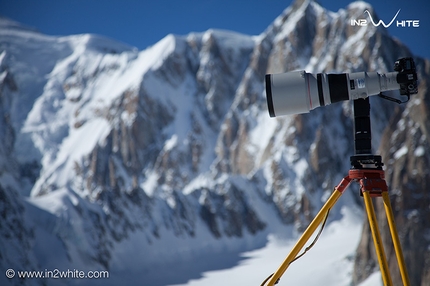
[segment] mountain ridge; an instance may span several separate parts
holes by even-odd
[[[329,12],[313,1],[297,1],[280,16],[260,36],[248,36],[226,31],[214,30],[182,36],[169,35],[153,46],[143,51],[94,36],[84,35],[56,38],[32,33],[20,36],[4,29],[0,32],[1,103],[4,110],[1,127],[6,139],[1,154],[7,164],[3,164],[1,173],[2,199],[11,209],[5,209],[11,222],[15,217],[29,234],[7,244],[25,246],[19,255],[34,254],[27,262],[33,268],[60,265],[98,268],[129,275],[157,264],[172,263],[199,255],[244,251],[265,245],[268,235],[292,223],[299,232],[306,226],[327,196],[349,168],[348,156],[352,154],[352,111],[349,103],[331,105],[308,114],[272,119],[267,114],[263,83],[264,73],[283,72],[300,68],[312,72],[390,71],[396,58],[411,55],[409,50],[395,41],[381,28],[348,26],[348,18],[359,14],[362,1],[337,12]],[[389,135],[382,135],[385,125],[407,109],[402,107],[393,115],[393,104],[371,98],[375,150]],[[360,202],[348,192],[332,212],[330,222],[341,216],[340,210],[343,205],[359,206]],[[167,282],[144,271],[141,278],[161,285]],[[428,61],[417,59],[420,76],[428,75]],[[57,247],[57,256],[41,253],[49,248],[44,241],[49,241]],[[132,241],[141,255],[127,261],[133,252],[125,241]],[[375,270],[357,276],[354,283],[359,283]],[[121,272],[122,264],[132,267],[135,272]],[[420,85],[420,96],[424,99],[427,84]],[[25,205],[25,215],[19,215],[20,205]],[[373,263],[357,259],[356,265]],[[40,58],[35,62],[28,61],[34,57]]]

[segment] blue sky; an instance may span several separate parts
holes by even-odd
[[[263,32],[282,11],[291,4],[292,0],[157,0],[1,0],[0,5],[0,15],[5,16],[37,29],[45,34],[54,35],[65,35],[85,33],[94,33],[104,35],[142,49],[154,44],[170,33],[184,35],[193,32],[200,32],[212,28],[226,29],[252,35],[257,35]],[[420,28],[403,28],[393,25],[388,28],[390,34],[395,36],[410,47],[413,53],[430,59],[430,27],[428,19],[430,15],[430,4],[428,0],[409,1],[391,0],[373,1],[369,0],[368,3],[372,4],[378,16],[387,24],[400,8],[401,10],[396,20],[420,20]],[[331,11],[336,11],[347,6],[351,1],[318,0],[320,4]],[[363,19],[368,17],[363,14]]]

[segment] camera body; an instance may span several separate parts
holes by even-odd
[[[394,90],[400,90],[400,94],[409,96],[418,92],[417,85],[417,77],[415,64],[412,58],[402,58],[395,62],[394,72],[384,74],[380,74],[376,72],[364,72],[336,74],[327,74],[323,73],[313,74],[302,71],[296,71],[279,74],[268,74],[265,76],[266,90],[266,97],[268,106],[269,114],[272,117],[283,115],[306,113],[317,107],[345,100],[353,100],[379,94],[385,91]]]
[[[400,86],[400,95],[406,95],[417,94],[418,92],[417,76],[415,64],[412,58],[403,58],[396,61],[394,66],[394,70],[398,73],[396,79]]]

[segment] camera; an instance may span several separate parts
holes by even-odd
[[[331,74],[320,73],[316,74],[308,73],[304,71],[296,71],[279,74],[266,74],[265,78],[267,103],[270,117],[295,114],[306,113],[320,106],[325,106],[337,102],[347,100],[353,100],[379,94],[385,91],[395,90],[399,90],[401,95],[409,96],[418,93],[416,68],[413,59],[409,58],[402,58],[396,61],[394,67],[395,71],[384,74],[380,74],[376,72],[359,72],[353,73]]]

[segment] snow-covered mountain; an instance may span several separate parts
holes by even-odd
[[[151,47],[142,51],[100,36],[87,34],[62,37],[47,36],[7,19],[0,19],[0,200],[0,269],[31,270],[60,269],[109,270],[110,278],[90,282],[115,285],[121,283],[152,285],[183,283],[206,270],[232,266],[242,252],[265,246],[269,234],[293,237],[306,226],[350,167],[349,156],[353,154],[351,102],[334,104],[305,114],[273,119],[268,116],[264,87],[264,74],[303,69],[310,72],[392,71],[396,59],[412,55],[406,46],[391,37],[383,27],[349,25],[350,19],[362,17],[364,9],[374,12],[369,4],[357,1],[336,12],[328,11],[315,2],[298,0],[283,12],[260,36],[250,36],[228,31],[213,30],[181,36],[169,35]],[[380,149],[387,167],[387,182],[392,189],[392,196],[412,285],[429,284],[429,196],[426,192],[430,177],[426,169],[429,159],[429,95],[427,91],[430,62],[416,57],[420,81],[419,92],[405,107],[375,97],[371,99],[373,146]],[[355,285],[377,270],[365,221],[362,237],[354,262],[355,268],[351,283]],[[353,185],[331,212],[330,222],[342,218],[345,209],[357,209],[362,203]],[[8,279],[0,275],[1,284],[50,284],[59,280]],[[60,281],[65,284],[77,284],[83,280],[70,279]]]

